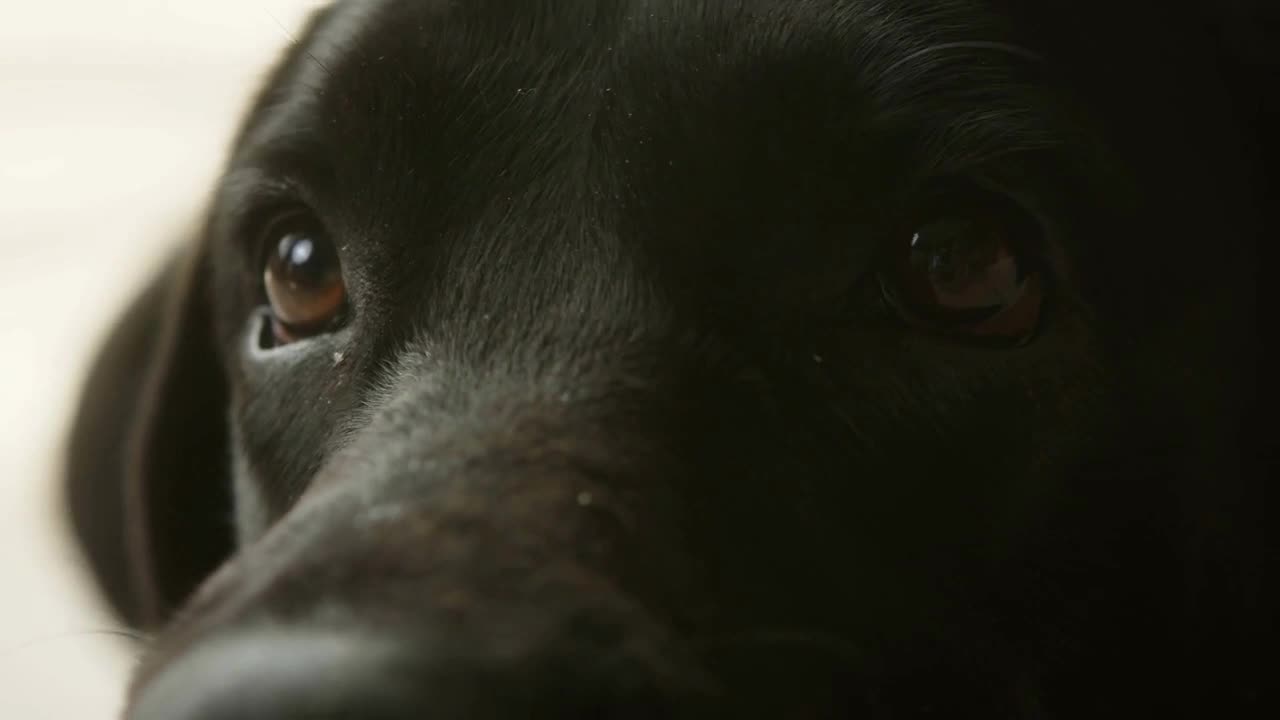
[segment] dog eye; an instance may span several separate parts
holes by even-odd
[[[1012,201],[985,189],[966,187],[958,192],[952,191],[930,201],[896,236],[878,275],[884,300],[907,324],[953,337],[1021,342],[1029,339],[1039,324],[1043,294],[1041,270],[1035,258],[1040,231],[1038,222]]]
[[[272,317],[272,332],[277,345],[287,344],[331,329],[340,318],[347,303],[346,289],[336,249],[325,234],[316,224],[295,218],[275,225],[268,237],[267,255],[264,261],[263,282]]]

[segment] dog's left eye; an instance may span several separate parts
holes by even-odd
[[[276,346],[286,344],[332,329],[340,319],[347,304],[346,288],[337,252],[329,238],[316,223],[294,218],[275,225],[269,235],[263,274],[263,283],[272,314],[272,332]]]
[[[1040,321],[1044,277],[1037,255],[1040,230],[1038,222],[1005,196],[971,185],[949,185],[912,214],[891,245],[877,277],[887,304],[909,325],[952,337],[1020,342],[1030,338]]]

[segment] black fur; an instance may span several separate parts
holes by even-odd
[[[1256,392],[1255,243],[1263,231],[1264,116],[1275,100],[1257,92],[1267,59],[1238,35],[1249,8],[1185,4],[988,0],[643,0],[536,2],[378,0],[340,3],[317,14],[254,103],[195,242],[126,317],[88,386],[68,472],[76,527],[112,603],[134,625],[162,630],[136,675],[129,718],[442,717],[1242,717],[1262,704],[1257,635],[1270,617],[1262,585],[1262,491],[1246,420]],[[933,177],[981,177],[1032,210],[1048,236],[1049,284],[1041,330],[1014,349],[958,343],[904,327],[879,302],[873,275],[899,212]],[[261,228],[281,206],[307,206],[338,241],[352,308],[340,330],[262,352]],[[342,650],[304,650],[333,635]]]

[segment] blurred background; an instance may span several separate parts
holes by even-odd
[[[118,628],[88,585],[59,513],[59,455],[73,404],[92,353],[125,300],[201,207],[239,116],[275,55],[290,41],[317,0],[0,0],[0,719],[103,720],[116,717],[136,648],[108,631]]]

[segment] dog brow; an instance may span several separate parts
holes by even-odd
[[[936,43],[914,48],[899,57],[883,56],[878,68],[868,74],[868,91],[876,112],[876,124],[913,129],[917,134],[917,158],[925,173],[944,173],[979,165],[1002,155],[1051,149],[1064,143],[1065,135],[1058,120],[1063,113],[1036,82],[1042,57],[1019,44],[974,40]]]

